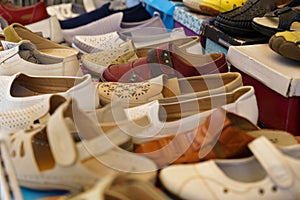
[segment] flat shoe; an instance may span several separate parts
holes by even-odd
[[[221,73],[219,74],[215,74],[182,78],[169,78],[164,74],[150,80],[136,83],[101,82],[97,86],[100,101],[102,105],[108,104],[112,101],[118,101],[129,107],[132,107],[148,103],[154,100],[159,99],[161,103],[168,103],[177,102],[181,100],[185,100],[202,97],[225,92],[230,92],[243,85],[240,73]]]

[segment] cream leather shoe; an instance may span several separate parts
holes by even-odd
[[[16,111],[20,109],[24,109],[29,108],[40,103],[46,99],[48,99],[50,95],[57,94],[66,97],[72,97],[76,99],[81,109],[86,110],[93,110],[99,106],[99,100],[94,83],[93,83],[90,75],[86,75],[82,77],[64,76],[29,76],[23,73],[19,73],[12,76],[0,76],[0,111]]]
[[[248,145],[254,156],[242,159],[212,160],[201,163],[184,165],[174,165],[161,170],[159,177],[164,187],[172,193],[181,198],[186,199],[200,200],[205,199],[214,199],[231,200],[244,199],[283,200],[281,199],[292,200],[299,199],[300,193],[300,175],[299,171],[300,161],[300,144],[283,148],[276,148],[269,140],[262,136],[256,139]]]
[[[20,72],[30,75],[45,76],[81,76],[82,72],[80,68],[78,59],[76,55],[72,55],[64,58],[60,57],[53,56],[42,53],[36,49],[34,44],[27,40],[23,40],[18,43],[8,43],[2,40],[2,45],[5,50],[0,52],[0,75],[13,75]]]

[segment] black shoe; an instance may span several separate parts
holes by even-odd
[[[277,9],[282,5],[278,5],[277,1],[273,0],[249,0],[242,6],[234,9],[230,11],[219,14],[216,18],[214,22],[215,26],[227,33],[235,35],[239,35],[256,36],[261,34],[253,29],[251,24],[254,17],[262,17],[267,13]],[[293,0],[288,2],[287,6],[288,5],[294,2],[296,5],[299,0]]]

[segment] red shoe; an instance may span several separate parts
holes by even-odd
[[[150,50],[147,57],[141,58],[133,62],[125,64],[114,64],[105,69],[100,79],[103,81],[116,82],[138,82],[148,80],[162,74],[166,74],[170,77],[186,77],[209,74],[217,73],[222,72],[228,72],[228,67],[226,61],[225,55],[222,53],[206,54],[204,55],[187,53],[187,52],[182,50],[175,45],[171,43],[151,50]]]
[[[6,19],[9,24],[16,22],[21,24],[24,25],[30,24],[44,19],[48,18],[48,15],[44,2],[39,2],[31,6],[26,6],[19,8],[12,8],[8,7],[5,5],[1,4],[0,7],[0,15],[5,19]]]

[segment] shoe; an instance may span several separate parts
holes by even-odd
[[[26,25],[25,27],[33,32],[37,33],[41,33],[42,37],[49,39],[54,42],[57,43],[62,43],[64,40],[61,28],[60,27],[59,22],[56,16],[51,16],[47,18],[31,24]]]
[[[75,36],[73,40],[72,46],[77,49],[84,53],[95,53],[97,52],[111,50],[128,40],[132,40],[136,48],[140,48],[151,45],[156,45],[154,44],[170,41],[176,39],[183,38],[187,37],[183,29],[184,28],[174,28],[171,32],[167,32],[167,29],[163,28],[147,27],[142,29],[136,29],[133,31],[125,31],[108,33],[108,34],[89,36]]]
[[[190,9],[197,12],[202,14],[206,14],[212,16],[216,16],[221,13],[229,11],[241,6],[247,1],[245,0],[240,0],[228,1],[220,0],[222,1],[212,0],[183,0],[184,5]]]
[[[79,13],[74,13],[72,10],[73,4],[71,3],[60,3],[62,4],[51,5],[47,6],[46,9],[49,16],[55,16],[59,19],[57,20],[64,20],[76,17],[80,15]]]
[[[91,187],[107,175],[118,173],[126,173],[130,176],[145,181],[152,181],[156,179],[157,167],[154,162],[142,156],[122,150],[119,146],[129,141],[130,137],[122,131],[123,125],[107,132],[103,132],[100,127],[93,123],[89,116],[82,111],[77,105],[75,100],[68,98],[66,102],[59,106],[51,116],[47,123],[42,125],[37,125],[29,129],[11,134],[8,143],[9,150],[13,164],[16,170],[16,174],[21,186],[33,189],[44,190],[48,190],[52,189],[63,190],[79,191],[85,188]],[[134,126],[127,124],[134,131]],[[24,164],[29,168],[23,168]]]
[[[238,158],[248,157],[252,155],[248,149],[247,145],[256,138],[262,136],[266,137],[275,144],[281,146],[285,145],[286,146],[299,144],[292,134],[283,131],[265,130],[261,130],[254,124],[247,119],[233,113],[227,112],[220,108],[218,108],[208,117],[205,123],[194,129],[184,132],[136,145],[135,150],[136,153],[143,154],[154,161],[159,166],[164,166],[172,164],[189,163],[193,163],[205,160],[213,159]]]
[[[0,97],[0,111],[7,111],[8,113],[11,111],[15,111],[32,107],[37,106],[51,95],[56,94],[66,97],[66,98],[71,96],[77,100],[79,105],[81,109],[86,110],[93,110],[98,107],[99,101],[95,86],[92,80],[90,75],[84,75],[83,77],[63,76],[31,76],[21,73],[19,73],[12,76],[0,76],[0,86],[1,90]],[[33,109],[38,111],[38,108]]]
[[[253,18],[252,25],[253,29],[254,29],[262,34],[267,36],[270,37],[278,32],[289,31],[300,31],[300,7],[286,7],[282,8],[266,14],[262,17],[257,17]]]
[[[284,32],[279,32],[272,36],[269,41],[269,47],[275,52],[282,56],[296,61],[300,61],[300,47],[299,43],[300,39],[300,31],[282,31]]]
[[[170,77],[179,77],[177,78],[185,77],[203,75],[216,73],[223,72],[227,72],[228,68],[225,57],[224,53],[216,53],[200,55],[198,54],[193,54],[185,52],[179,48],[171,42],[170,43],[151,50],[148,52],[148,56],[126,64],[113,64],[106,68],[100,78],[102,81],[117,82],[139,82],[151,79],[158,76],[162,74],[166,74]]]
[[[0,75],[7,75],[9,76],[14,74],[20,72],[30,75],[47,76],[75,76],[82,75],[82,72],[80,68],[78,59],[76,55],[71,56],[64,58],[50,56],[39,51],[35,47],[31,42],[23,39],[20,43],[12,43],[2,42],[2,46],[5,46],[4,50],[0,52]]]
[[[231,92],[218,94],[170,103],[160,103],[160,100],[156,100],[152,102],[143,105],[130,108],[125,108],[125,111],[129,119],[137,119],[144,116],[148,116],[153,125],[152,129],[145,129],[136,135],[132,135],[134,144],[139,144],[184,132],[198,128],[216,108],[221,107],[226,110],[233,112],[246,118],[254,124],[257,124],[258,115],[258,111],[256,97],[254,93],[254,88],[250,86],[244,86],[236,89]]]
[[[120,26],[122,19],[123,15],[124,14],[120,12],[120,13],[113,14],[103,18],[94,21],[85,25],[70,29],[66,29],[62,30],[63,36],[65,40],[68,44],[72,44],[73,38],[74,36],[81,35],[95,35],[104,34],[120,30]],[[103,27],[100,30],[99,27]]]
[[[86,11],[86,12],[90,12],[97,9],[98,8],[99,8],[105,4],[109,3],[111,1],[109,0],[83,0],[83,5]]]
[[[140,1],[138,0],[115,0],[111,2],[109,6],[109,9],[115,11],[120,11],[134,7],[138,5],[139,5]]]
[[[242,6],[227,12],[222,13],[217,16],[214,21],[215,26],[225,32],[229,34],[240,35],[250,36],[255,35],[261,35],[253,29],[251,24],[254,17],[263,17],[267,13],[282,7],[288,3],[296,0],[288,0],[290,1],[285,0],[281,1],[277,0],[247,0],[245,4]]]
[[[95,53],[83,54],[81,58],[84,68],[92,74],[100,76],[107,67],[112,64],[123,64],[131,62],[143,57],[146,57],[149,50],[156,48],[167,43],[168,42],[159,43],[152,45],[143,47],[143,48],[136,49],[132,40],[128,40],[111,50],[97,52]],[[185,36],[187,37],[171,40],[174,44],[178,45],[178,47],[187,52],[197,54],[201,54],[202,48],[200,44],[200,40],[198,36]]]
[[[126,200],[133,199],[144,199],[144,198],[156,200],[169,200],[169,198],[160,190],[148,182],[142,181],[129,177],[125,175],[120,175],[115,174],[111,175],[108,175],[104,177],[93,186],[80,193],[76,193],[64,196],[51,198],[52,197],[46,198],[41,198],[38,200],[71,200],[82,199],[86,200],[115,199],[122,199]]]
[[[134,107],[140,105],[159,99],[161,103],[171,103],[189,99],[198,98],[221,93],[233,91],[235,89],[242,86],[242,79],[240,73],[222,73],[218,74],[215,74],[182,78],[169,78],[164,74],[150,80],[137,83],[99,82],[97,88],[99,96],[100,102],[103,106],[109,103],[116,100],[130,107]]]
[[[50,56],[55,56],[61,58],[65,58],[71,56],[80,54],[79,53],[79,51],[73,48],[64,45],[58,44],[43,37],[33,32],[24,26],[20,24],[16,23],[14,23],[4,29],[4,33],[5,37],[6,40],[12,42],[19,42],[22,40],[28,40],[32,42],[36,47],[39,51]]]
[[[0,4],[0,13],[2,17],[6,19],[9,24],[15,23],[19,23],[23,25],[31,24],[32,23],[48,18],[48,16],[44,2],[39,2],[35,4],[30,6],[24,6],[20,8],[14,8],[6,7],[6,5]]]
[[[151,15],[146,11],[145,7],[141,3],[134,7],[119,11],[114,11],[109,9],[110,3],[111,2],[109,2],[94,10],[90,12],[85,13],[73,18],[65,20],[60,20],[60,25],[62,29],[70,29],[85,25],[92,22],[107,16],[114,14],[118,12],[122,12],[123,16],[122,21],[127,22],[136,22],[146,20],[151,18]]]
[[[298,199],[300,193],[298,189],[300,186],[300,176],[297,167],[300,163],[299,156],[300,149],[299,145],[283,148],[276,148],[269,140],[264,137],[259,137],[249,144],[249,148],[254,155],[248,158],[225,160],[212,160],[201,163],[182,165],[175,165],[167,167],[160,171],[159,178],[164,188],[176,196],[183,199],[222,199],[226,200],[233,199],[270,199],[274,200],[287,199]],[[202,188],[200,193],[197,188]]]

